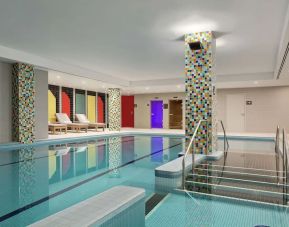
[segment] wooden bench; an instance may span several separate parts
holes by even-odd
[[[144,189],[126,186],[116,186],[102,193],[83,201],[57,213],[35,223],[29,226],[35,227],[56,226],[84,227],[89,226],[99,226],[122,227],[130,226],[137,227],[145,227],[145,191]]]

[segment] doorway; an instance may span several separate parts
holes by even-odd
[[[182,100],[170,100],[169,103],[169,128],[172,129],[182,129],[183,127],[183,115]]]
[[[161,100],[151,100],[151,128],[163,128],[163,101]]]
[[[121,113],[122,123],[122,127],[129,127],[133,128],[134,126],[134,96],[122,96],[121,98],[122,102],[121,100],[122,109],[121,107],[122,115]]]
[[[245,130],[245,94],[228,94],[226,98],[226,116],[227,122],[226,120],[227,126],[227,130],[230,132],[244,132]]]

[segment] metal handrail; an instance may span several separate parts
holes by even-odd
[[[228,139],[227,137],[225,128],[222,120],[220,120],[221,126],[223,131],[224,137],[224,152],[227,152],[229,148],[229,144]]]
[[[207,133],[206,137],[207,135],[207,150],[208,148],[208,121],[206,120],[199,120],[199,121],[196,127],[192,137],[186,151],[183,157],[182,164],[182,186],[184,190],[185,188],[185,160],[187,156],[189,153],[194,141],[197,134],[198,130],[200,127],[202,122],[206,122]],[[194,155],[195,150],[193,148],[192,155],[192,168],[194,169],[195,158]]]
[[[289,170],[288,163],[288,141],[287,134],[285,129],[283,129],[283,163],[283,201],[284,205],[287,205],[288,199],[288,168]]]
[[[279,168],[280,170],[279,166],[280,158],[279,160],[280,154],[280,144],[279,146],[280,140],[280,128],[278,124],[276,131],[275,142],[275,150],[276,166],[276,170],[277,180],[277,184],[279,184]]]

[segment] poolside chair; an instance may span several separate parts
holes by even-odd
[[[66,113],[56,113],[56,117],[59,123],[64,124],[66,124],[68,129],[69,127],[72,130],[76,130],[78,132],[82,130],[85,130],[87,133],[88,128],[88,124],[86,123],[72,123],[70,119],[68,117]]]
[[[76,116],[75,114],[76,118],[80,124],[81,123],[88,124],[89,126],[89,128],[93,128],[97,131],[98,128],[102,128],[104,132],[105,126],[105,124],[103,123],[91,123],[87,118],[85,114],[76,114]]]

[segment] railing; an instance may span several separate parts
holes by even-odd
[[[199,121],[196,127],[192,137],[186,151],[183,157],[182,164],[182,186],[184,190],[185,188],[185,173],[186,169],[185,162],[187,156],[190,152],[192,146],[198,131],[200,127],[203,122],[206,122],[206,129],[207,133],[206,138],[207,141],[206,142],[207,147],[206,148],[206,152],[208,152],[208,121],[206,120],[199,120]],[[194,155],[195,151],[195,149],[193,149],[192,152],[192,169],[194,169],[195,159]]]
[[[220,120],[221,126],[223,131],[224,137],[224,152],[227,152],[229,148],[229,144],[228,139],[227,137],[225,128],[222,120]]]
[[[278,124],[276,131],[275,142],[275,154],[276,164],[276,168],[277,184],[281,183],[280,182],[279,178],[280,179],[279,175],[280,169],[279,165],[280,161],[280,146],[279,148],[280,140],[280,128]]]
[[[288,141],[287,134],[285,129],[284,128],[282,132],[283,136],[283,152],[282,156],[283,162],[283,201],[284,205],[287,205],[288,201],[288,167]]]

